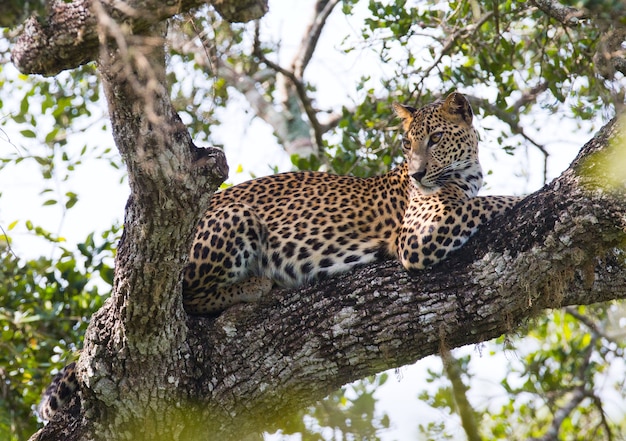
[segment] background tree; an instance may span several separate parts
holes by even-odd
[[[316,84],[306,78],[306,72],[324,23],[338,2],[315,2],[314,16],[293,59],[284,64],[276,54],[278,45],[263,39],[260,25],[232,26],[205,8],[170,25],[170,61],[187,66],[181,71],[171,70],[169,75],[173,99],[194,139],[210,141],[210,127],[216,125],[215,109],[206,102],[225,106],[233,94],[242,94],[260,118],[268,122],[296,166],[363,175],[381,172],[398,160],[396,130],[388,130],[393,121],[388,109],[390,101],[403,99],[412,104],[427,102],[439,94],[464,83],[463,91],[472,94],[475,110],[498,118],[506,124],[501,135],[494,135],[510,151],[520,143],[531,145],[546,153],[550,150],[528,134],[538,107],[549,107],[551,112],[582,120],[598,113],[613,114],[623,101],[623,55],[620,44],[624,39],[621,3],[576,9],[553,2],[518,3],[508,2],[481,5],[474,2],[456,2],[412,5],[372,2],[368,4],[369,13],[361,32],[363,39],[355,44],[343,43],[346,52],[373,50],[385,64],[392,66],[389,77],[383,77],[383,87],[377,87],[372,79],[363,78],[356,88],[362,91],[358,101],[346,108],[319,110],[315,104]],[[172,114],[163,85],[162,57],[151,38],[144,39],[121,36],[113,20],[101,20],[101,35],[115,39],[118,47],[101,53],[100,66],[111,98],[109,103],[117,145],[130,168],[130,181],[134,196],[127,212],[127,250],[118,254],[118,280],[112,302],[95,317],[93,323],[112,321],[111,329],[124,330],[125,342],[101,335],[90,337],[109,349],[99,354],[89,353],[84,364],[98,365],[99,373],[90,379],[93,396],[85,398],[97,410],[116,408],[120,396],[125,396],[136,415],[144,415],[151,390],[172,390],[172,384],[133,384],[133,365],[151,366],[150,372],[175,372],[169,378],[183,378],[184,369],[193,370],[178,359],[197,361],[201,372],[207,359],[227,365],[228,355],[211,353],[211,339],[202,351],[190,350],[190,342],[201,341],[203,333],[212,336],[223,327],[223,323],[191,322],[189,327],[174,325],[185,321],[180,316],[163,314],[172,310],[159,311],[153,318],[155,323],[169,322],[178,331],[155,336],[127,325],[133,309],[141,316],[155,299],[165,299],[177,312],[174,280],[184,257],[185,224],[193,225],[193,218],[172,226],[163,219],[175,219],[167,214],[144,215],[157,190],[172,185],[153,175],[155,163],[144,164],[134,156],[144,146],[157,145],[155,158],[170,150],[187,159],[188,175],[197,177],[195,152],[189,159],[189,140]],[[547,426],[567,431],[567,421],[589,421],[590,430],[618,433],[613,422],[605,419],[602,405],[592,386],[595,376],[607,363],[589,363],[598,356],[607,362],[622,355],[623,341],[614,342],[609,311],[602,307],[594,311],[595,322],[580,313],[588,312],[583,308],[567,312],[566,329],[590,325],[590,331],[575,333],[579,337],[555,342],[554,346],[537,352],[525,373],[529,380],[521,389],[505,384],[511,396],[510,405],[499,413],[503,417],[486,428],[494,433],[482,436],[510,437],[512,433],[504,433],[514,415],[531,414],[537,425],[533,432],[518,436],[551,436]],[[11,121],[20,125],[21,136],[33,137],[50,146],[46,154],[20,155],[15,162],[32,159],[41,165],[44,177],[63,175],[63,167],[71,172],[89,152],[85,148],[72,158],[66,145],[67,130],[77,130],[75,121],[93,111],[88,102],[100,100],[93,68],[87,66],[49,81],[32,80],[24,87],[22,79],[5,79],[5,84],[20,85],[24,92],[18,111],[11,113]],[[68,5],[54,3],[49,18],[40,20],[53,25],[38,30],[49,34],[51,45],[34,49],[29,38],[22,38],[12,48],[14,61],[24,72],[57,73],[59,69],[69,68],[95,57],[97,52],[97,34],[93,26],[95,13],[82,22],[67,21],[81,31],[81,44],[62,38],[66,29],[55,27],[55,15],[85,10],[81,1]],[[443,341],[436,338],[424,352],[392,356],[385,352],[382,365],[374,354],[367,354],[372,366],[346,368],[329,383],[320,382],[319,389],[305,391],[294,387],[284,405],[294,403],[303,404],[324,395],[330,385],[336,387],[351,379],[410,361],[437,350]],[[62,271],[64,261],[73,267],[72,257],[60,257],[39,271],[45,274],[61,274],[60,281],[93,274],[107,267],[89,255],[110,251],[114,236],[107,236],[101,250],[82,246],[77,248],[86,258],[85,270],[74,276]],[[589,290],[573,285],[569,294],[591,293],[594,300],[602,300],[605,289],[611,288],[611,297],[619,297],[624,284],[622,254],[610,252],[607,259],[618,268],[615,273],[599,268],[596,278],[608,285]],[[588,267],[594,256],[604,257],[604,252],[622,240],[612,230],[620,227],[618,214],[614,222],[589,230],[604,234],[611,230],[611,238],[603,238],[601,247],[580,246],[588,255],[568,261],[570,271]],[[152,274],[149,267],[138,269],[125,260],[134,252],[140,257],[146,249],[152,249],[172,272],[159,281],[137,281],[132,274]],[[454,408],[463,403],[459,378],[450,367],[456,364],[448,353],[446,371],[457,387],[439,394],[433,405]],[[141,32],[151,24],[133,17],[166,17],[171,11],[160,11],[151,15],[129,14],[129,11],[107,11],[113,19],[128,14],[125,20]],[[34,288],[38,282],[36,271],[33,278],[7,291],[7,296],[41,298]],[[71,209],[78,194],[50,191],[45,202]],[[197,384],[195,389],[183,381],[176,389],[190,392],[184,399],[196,397],[200,402],[219,396],[219,391],[211,397]],[[50,343],[58,334],[43,338],[37,329],[25,333],[12,331],[13,339]],[[17,379],[15,372],[31,372],[32,358],[24,365],[18,359],[7,361],[7,378]],[[518,395],[529,392],[546,397],[545,405],[538,409],[515,400]],[[143,238],[134,239],[132,231],[138,227],[138,218],[143,228],[154,226],[153,244],[142,244]],[[14,306],[7,302],[12,326],[23,323],[24,307],[19,300]],[[239,413],[247,421],[240,430],[272,429],[255,420],[253,411]],[[113,386],[116,378],[129,380],[133,387],[146,392],[144,396],[127,396],[127,390]],[[178,252],[166,253],[158,237],[177,237],[181,243]],[[172,397],[165,393],[166,399],[156,406],[172,421],[182,416],[168,406]],[[203,411],[213,418],[237,403],[226,403],[222,409],[209,408],[191,416],[203,421]],[[134,126],[124,117],[137,112],[136,102],[149,113]],[[348,431],[350,426],[327,420],[316,410],[311,412],[322,424]],[[392,280],[406,280],[397,267],[374,267],[378,273],[390,272]],[[55,121],[47,127],[31,110],[36,104]],[[145,125],[165,125],[169,120],[170,130],[148,132],[148,139],[130,134],[146,134]],[[257,403],[264,403],[269,414],[282,412],[269,397],[262,396]],[[339,289],[331,284],[318,286],[310,298],[323,298],[323,293]],[[550,336],[549,325],[555,322],[555,315],[536,328],[539,336]],[[347,281],[358,284],[360,280],[382,280],[373,270]],[[579,365],[567,368],[565,364],[573,350],[585,352],[585,357],[573,358]],[[29,386],[26,402],[34,400],[33,379],[25,378],[16,383]],[[210,78],[184,77],[195,68],[208,69]],[[7,279],[16,280],[11,266],[23,269],[26,264],[14,261],[6,266]],[[342,2],[343,14],[354,14],[359,2]],[[119,167],[119,160],[104,148],[93,155],[106,157]],[[416,51],[415,39],[423,34],[431,44]],[[547,206],[546,224],[552,225],[551,216],[564,206]],[[154,430],[168,435],[172,429],[155,424],[148,428],[147,437]],[[429,293],[428,274],[413,292]],[[57,309],[65,308],[72,295],[49,303]],[[154,182],[146,182],[133,175],[133,168],[153,177]],[[391,283],[387,290],[391,299],[404,289]],[[167,341],[172,352],[150,346],[155,341]],[[529,314],[525,308],[510,318],[514,323]],[[284,323],[287,317],[272,316],[263,323]],[[119,433],[119,421],[99,433]],[[131,409],[117,408],[123,425]],[[300,294],[287,294],[287,304],[297,304]],[[200,213],[204,202],[191,198],[190,204]],[[304,329],[324,329],[324,323],[306,323]],[[58,321],[40,319],[31,322],[55,326]],[[529,202],[529,207],[541,207],[541,196]],[[590,299],[575,298],[564,303],[586,303]],[[39,21],[29,21],[28,30],[38,29]],[[372,302],[372,323],[376,323],[376,303]],[[510,329],[510,322],[505,329],[496,327],[493,336]],[[341,291],[354,292],[354,285],[347,288],[339,282]],[[153,282],[159,289],[142,286],[140,282]],[[54,236],[31,227],[41,235],[55,240]],[[219,335],[222,345],[234,337]],[[554,412],[554,419],[550,414],[538,416],[545,408]],[[535,302],[534,308],[558,304]],[[238,323],[237,314],[222,319]],[[184,86],[192,80],[192,92],[185,92]],[[141,87],[126,86],[134,78]],[[545,371],[548,359],[556,368]],[[552,286],[545,291],[553,294],[560,290]],[[576,241],[569,243],[567,249],[576,250]],[[74,317],[88,315],[74,309]],[[487,337],[486,334],[467,342],[475,342]],[[569,379],[563,372],[578,372]],[[125,102],[116,102],[118,96],[126,96]],[[617,174],[619,185],[623,184],[623,175]],[[193,184],[201,188],[205,178]],[[151,34],[158,36],[160,31],[151,28]],[[515,220],[524,223],[522,212]],[[125,276],[130,287],[124,292]],[[6,250],[8,260],[16,258]],[[118,65],[120,71],[106,70]],[[287,360],[289,351],[280,351]],[[607,131],[598,142],[606,141]],[[136,304],[126,298],[139,298]],[[186,427],[195,427],[185,419]],[[469,434],[471,426],[463,424]],[[136,265],[146,264],[139,258]],[[71,41],[69,48],[61,44]],[[74,335],[83,333],[78,327]],[[216,166],[222,163],[215,156]],[[138,3],[130,6],[142,9]],[[623,190],[616,195],[623,198]]]

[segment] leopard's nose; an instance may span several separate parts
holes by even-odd
[[[416,181],[420,182],[422,178],[426,175],[426,170],[420,170],[411,175]]]

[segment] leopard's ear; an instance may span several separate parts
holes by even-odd
[[[413,115],[417,112],[418,109],[395,102],[392,105],[393,109],[397,116],[403,120],[403,127],[406,133],[413,119]]]
[[[470,103],[463,94],[457,92],[453,92],[447,96],[443,104],[442,109],[453,119],[461,118],[467,125],[472,125],[473,113]]]

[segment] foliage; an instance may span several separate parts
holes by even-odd
[[[112,260],[115,246],[119,237],[119,227],[115,227],[96,238],[92,233],[74,249],[63,247],[61,239],[39,227],[27,222],[29,231],[58,247],[53,258],[40,257],[35,259],[24,260],[15,255],[8,244],[10,238],[6,235],[0,248],[0,300],[0,322],[1,338],[0,375],[2,382],[0,409],[0,439],[26,439],[32,434],[38,424],[32,412],[41,395],[42,385],[51,382],[51,374],[65,365],[70,355],[79,348],[91,314],[101,306],[113,279]]]
[[[529,2],[510,0],[479,2],[473,0],[412,2],[343,0],[340,12],[355,30],[337,45],[345,57],[360,57],[376,65],[381,74],[361,74],[347,96],[325,109],[316,100],[328,87],[307,71],[299,80],[306,96],[297,95],[297,88],[281,87],[282,81],[293,67],[284,63],[283,42],[261,25],[230,25],[207,7],[170,21],[168,77],[174,104],[195,141],[216,144],[215,132],[225,120],[221,111],[245,100],[257,118],[266,122],[281,143],[279,121],[270,115],[273,108],[292,130],[307,125],[306,133],[320,132],[322,141],[315,156],[292,154],[292,163],[296,169],[323,169],[342,174],[365,176],[382,173],[400,161],[397,122],[390,108],[394,100],[418,106],[458,88],[469,95],[478,114],[498,120],[493,135],[500,147],[512,153],[521,145],[549,151],[543,140],[535,139],[529,128],[541,127],[546,114],[580,122],[595,119],[585,130],[595,130],[598,115],[610,116],[624,103],[623,73],[607,74],[606,67],[599,65],[606,32],[626,25],[621,2],[567,2],[586,13],[575,25],[564,25]],[[111,262],[120,228],[93,233],[76,245],[66,244],[43,226],[2,217],[2,226],[11,235],[20,227],[55,247],[51,257],[20,258],[11,251],[8,236],[0,243],[0,321],[2,334],[0,439],[24,439],[38,424],[31,413],[43,386],[80,344],[89,315],[100,306],[112,280]],[[619,332],[619,318],[610,318],[615,304],[554,312],[530,324],[527,337],[506,342],[515,346],[522,363],[511,361],[501,387],[505,405],[474,407],[485,439],[517,439],[542,436],[560,411],[580,392],[585,396],[561,422],[562,439],[610,439],[608,433],[626,432],[624,414],[608,419],[603,382],[624,381],[608,374],[624,355],[624,338]],[[108,135],[104,99],[93,64],[48,79],[18,75],[8,66],[11,34],[6,29],[0,42],[0,140],[0,170],[35,162],[41,171],[42,204],[59,206],[68,217],[81,195],[80,190],[60,187],[89,159],[98,159],[117,168],[124,168],[109,141],[102,143],[102,134]],[[300,433],[303,440],[342,439],[379,439],[382,431],[390,426],[390,417],[375,409],[375,392],[388,378],[383,374],[331,394],[326,400],[283,423],[282,434]],[[442,372],[430,372],[428,379],[438,390],[419,394],[421,400],[451,416],[457,412],[452,387]],[[419,429],[428,439],[450,439],[455,429],[445,422],[423,423]],[[471,398],[472,380],[470,359],[462,356],[458,361]],[[308,100],[314,104],[316,122],[304,111]],[[624,400],[624,385],[614,384],[615,393]],[[314,58],[324,59],[325,53],[315,53]],[[246,120],[237,129],[245,132]]]
[[[496,418],[484,418],[492,424],[488,435],[494,439],[510,439],[542,436],[552,424],[559,421],[561,433],[574,440],[609,439],[623,431],[626,419],[619,409],[610,408],[614,399],[624,402],[626,395],[623,385],[624,380],[607,372],[611,367],[622,371],[626,343],[623,338],[613,338],[623,332],[609,312],[614,308],[609,305],[581,306],[551,313],[534,324],[528,335],[521,363],[511,363],[508,375],[501,382],[509,401],[495,414]],[[558,412],[571,407],[570,412],[559,417]]]
[[[519,340],[513,340],[508,336],[500,337],[490,354],[482,354],[480,359],[493,357],[504,351],[507,355],[506,376],[500,380],[499,387],[491,386],[487,401],[478,405],[475,398],[474,407],[483,439],[505,440],[539,439],[553,429],[553,435],[547,439],[602,440],[615,439],[616,434],[624,433],[626,418],[622,404],[626,399],[623,376],[615,372],[623,372],[626,343],[619,320],[623,313],[623,305],[605,305],[580,306],[550,313],[535,320],[529,327],[527,336]],[[452,439],[457,429],[450,421],[458,409],[453,389],[443,370],[428,370],[427,382],[437,385],[434,389],[421,391],[419,399],[448,416],[445,420],[420,424],[419,431],[429,439]],[[468,354],[457,360],[467,384],[476,383],[471,365],[489,365],[490,361],[472,362]],[[476,394],[481,395],[480,388],[476,386]]]
[[[375,377],[367,378],[353,384],[346,386],[331,394],[325,399],[316,405],[290,416],[289,420],[283,420],[280,432],[285,435],[299,434],[302,441],[331,441],[350,440],[377,441],[381,439],[377,434],[389,428],[390,423],[389,416],[385,413],[381,414],[377,411],[375,393],[380,386],[384,385],[388,378],[388,374],[384,373]]]

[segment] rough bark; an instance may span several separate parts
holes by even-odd
[[[118,45],[121,30],[113,22],[101,22],[103,37],[107,42],[100,56],[100,72],[107,97],[115,142],[127,166],[131,193],[126,209],[124,233],[116,256],[114,288],[104,307],[93,316],[86,334],[83,355],[78,364],[78,375],[84,384],[82,416],[69,425],[71,432],[62,436],[54,432],[49,439],[90,439],[97,435],[98,439],[187,439],[172,421],[181,420],[187,408],[179,405],[190,389],[187,362],[191,360],[181,296],[171,294],[181,292],[180,275],[186,263],[194,228],[207,205],[210,196],[227,175],[227,167],[222,150],[201,149],[194,146],[185,127],[172,109],[165,81],[165,57],[162,37],[165,26],[160,24],[146,36],[121,36],[126,44]]]
[[[12,51],[12,61],[23,74],[40,74],[48,76],[57,74],[63,70],[74,68],[97,59],[99,44],[97,26],[97,19],[92,6],[100,5],[103,10],[118,23],[122,23],[135,33],[140,33],[153,24],[158,23],[176,14],[210,3],[229,22],[245,22],[259,18],[268,11],[267,0],[184,0],[165,3],[153,0],[127,0],[120,2],[105,0],[95,3],[91,0],[76,0],[69,2],[61,0],[52,0],[47,3],[48,10],[46,18],[33,16],[26,21]]]

